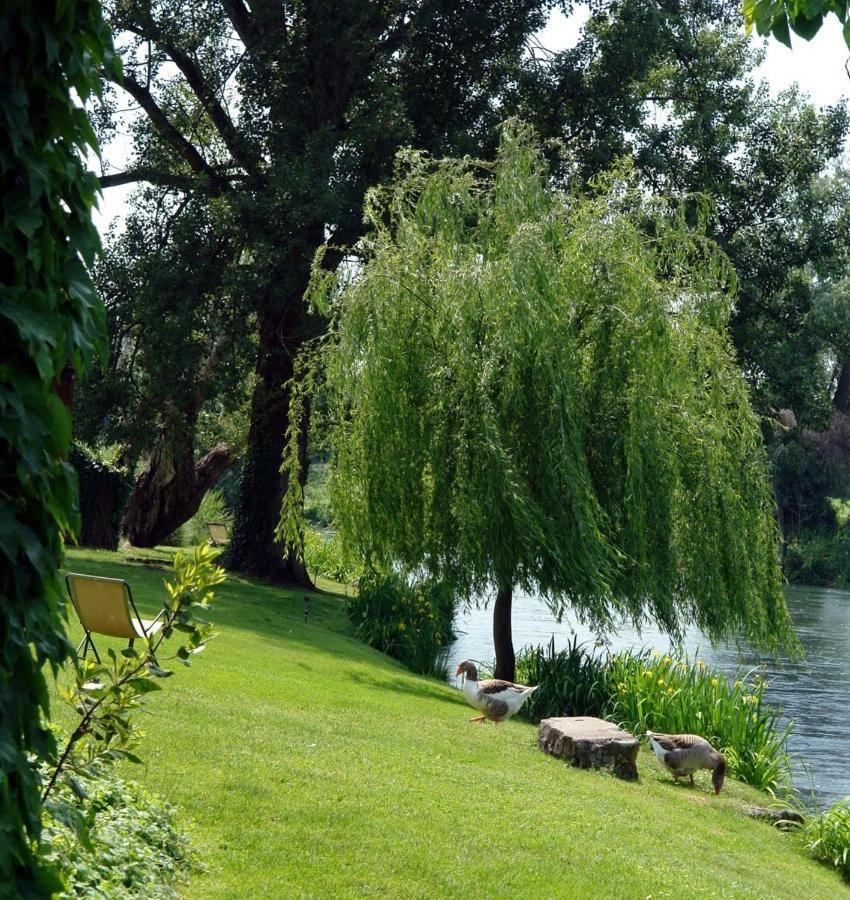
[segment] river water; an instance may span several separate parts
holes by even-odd
[[[786,597],[795,628],[807,655],[799,662],[762,656],[754,652],[741,652],[734,646],[713,647],[697,629],[689,632],[682,647],[692,657],[698,651],[702,660],[730,675],[760,664],[768,681],[767,700],[783,709],[786,717],[794,722],[796,728],[788,746],[795,758],[795,784],[809,800],[813,794],[819,807],[850,794],[850,592],[797,586],[786,588]],[[559,650],[577,635],[579,642],[596,640],[596,635],[567,616],[558,625],[542,601],[537,597],[516,593],[513,604],[513,632],[515,648],[548,643],[553,636]],[[474,609],[459,614],[456,626],[459,637],[449,650],[450,673],[462,659],[493,661],[491,610]],[[639,634],[631,625],[623,625],[615,635],[608,636],[607,644],[613,651],[651,647],[665,653],[671,649],[669,639],[656,629],[644,628]]]

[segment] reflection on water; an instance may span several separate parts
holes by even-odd
[[[767,692],[768,701],[783,708],[787,717],[796,722],[790,748],[800,763],[795,779],[796,786],[807,793],[813,788],[819,805],[850,794],[850,592],[806,587],[788,587],[785,592],[796,630],[807,654],[802,661],[776,660],[751,652],[740,653],[737,647],[712,647],[696,629],[687,635],[683,648],[692,656],[698,649],[701,659],[732,676],[739,667],[763,666],[769,685]],[[538,598],[517,593],[513,607],[513,630],[515,647],[545,644],[554,636],[556,647],[563,647],[577,634],[579,641],[594,641],[597,635],[566,617],[561,624],[555,623],[547,608]],[[451,673],[462,659],[493,660],[490,610],[478,609],[460,615],[456,626],[460,636],[450,650]],[[633,627],[624,626],[608,640],[612,650],[653,647],[663,652],[671,648],[669,640],[656,629],[644,628],[639,635]]]

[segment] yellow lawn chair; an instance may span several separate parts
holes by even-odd
[[[162,628],[163,622],[159,620],[167,612],[163,608],[153,620],[142,619],[133,600],[129,584],[123,580],[75,573],[69,573],[65,579],[69,595],[86,635],[76,649],[77,655],[84,659],[90,647],[98,663],[101,659],[92,639],[92,633],[127,639],[131,648],[137,638],[151,638]]]
[[[207,527],[213,547],[225,547],[229,542],[230,538],[228,526],[224,523],[214,522],[208,522]]]

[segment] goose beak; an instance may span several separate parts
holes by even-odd
[[[462,674],[462,665],[458,665],[455,674],[457,676],[461,674]]]

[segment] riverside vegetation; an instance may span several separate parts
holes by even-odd
[[[488,884],[494,897],[543,895],[557,882],[578,897],[596,892],[631,896],[692,894],[725,897],[797,896],[834,898],[842,888],[838,875],[809,861],[797,839],[744,817],[742,806],[764,802],[764,794],[733,780],[719,797],[676,788],[650,755],[641,750],[639,784],[572,769],[535,751],[536,730],[517,720],[487,731],[467,727],[465,703],[451,686],[416,675],[355,639],[342,597],[311,593],[309,619],[304,621],[304,591],[281,589],[233,577],[216,590],[216,647],[191,674],[148,705],[145,770],[134,769],[148,791],[165,795],[176,805],[204,869],[193,876],[190,894],[194,898],[313,894],[345,897],[380,891],[394,896],[463,895]],[[149,565],[130,565],[121,553],[71,550],[68,567],[129,580],[144,616],[160,605],[162,572]],[[498,879],[493,878],[490,826],[497,817],[506,840]],[[480,823],[458,844],[457,822]],[[55,715],[67,728],[70,714],[60,706]],[[120,760],[115,771],[122,778],[131,764]]]

